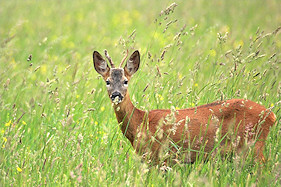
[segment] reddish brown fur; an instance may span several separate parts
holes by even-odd
[[[168,136],[170,140],[177,143],[182,149],[202,150],[202,145],[205,145],[204,152],[208,153],[212,151],[214,147],[217,129],[221,127],[221,137],[222,137],[231,130],[233,133],[234,139],[226,136],[221,143],[222,147],[225,144],[226,140],[232,141],[236,140],[238,136],[241,138],[237,147],[238,151],[244,146],[245,138],[248,137],[248,142],[256,140],[255,145],[256,156],[260,159],[264,160],[262,150],[270,128],[275,122],[275,115],[264,107],[250,100],[236,99],[213,103],[189,109],[177,110],[175,113],[176,123],[182,120],[178,126],[174,134],[168,131],[172,128],[173,124],[166,125],[161,123],[167,115],[171,114],[171,110],[153,110],[147,113],[134,107],[130,100],[128,93],[125,99],[122,103],[114,106],[116,116],[118,121],[121,125],[121,130],[129,140],[139,154],[151,154],[153,160],[158,161],[159,153]],[[197,156],[196,152],[191,151],[188,162],[194,162]],[[157,137],[157,130],[162,127],[165,133],[161,138]],[[185,129],[185,124],[187,115],[190,119],[188,125],[188,129]],[[235,148],[227,146],[225,151],[230,151]],[[194,143],[190,148],[187,139]],[[216,116],[215,119],[216,124],[212,120],[212,116]],[[154,137],[158,141],[151,141]],[[195,142],[202,139],[202,142]],[[116,111],[118,107],[120,111]]]

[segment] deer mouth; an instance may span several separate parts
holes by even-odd
[[[118,92],[114,92],[110,97],[113,103],[117,105],[118,104],[122,102],[123,99],[123,95],[122,97],[121,93]]]

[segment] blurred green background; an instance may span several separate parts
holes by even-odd
[[[129,83],[129,90],[132,101],[138,107],[146,110],[162,108],[188,108],[222,99],[239,98],[246,98],[262,104],[268,108],[272,107],[279,120],[280,114],[281,79],[280,72],[280,52],[281,42],[280,38],[281,8],[279,0],[227,1],[218,0],[178,1],[83,1],[0,1],[0,130],[1,142],[0,155],[0,184],[5,185],[109,185],[164,185],[168,184],[181,185],[223,185],[280,184],[278,177],[280,173],[280,155],[281,139],[277,136],[280,131],[280,122],[271,132],[265,155],[271,160],[262,170],[257,166],[242,166],[240,162],[225,162],[219,159],[215,162],[202,162],[177,168],[177,166],[165,174],[155,168],[148,170],[148,166],[142,163],[120,131],[103,81],[93,68],[92,53],[95,49],[101,53],[107,49],[114,62],[118,65],[127,49],[132,53],[137,48],[141,54],[141,67]]]

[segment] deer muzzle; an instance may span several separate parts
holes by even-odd
[[[123,99],[123,97],[121,93],[117,92],[113,92],[111,96],[110,97],[112,101],[113,102],[117,104],[121,102]]]

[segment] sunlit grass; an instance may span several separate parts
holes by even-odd
[[[77,185],[87,186],[108,185],[152,186],[177,185],[195,186],[256,185],[280,185],[281,140],[280,135],[280,122],[270,132],[264,153],[269,161],[264,165],[257,164],[250,158],[243,160],[237,154],[227,160],[217,156],[205,162],[200,158],[195,164],[170,166],[171,170],[164,172],[156,166],[149,166],[141,161],[140,157],[135,154],[129,142],[121,133],[106,91],[105,84],[101,77],[93,69],[92,52],[107,49],[116,64],[120,62],[126,49],[132,50],[139,49],[141,54],[141,66],[130,82],[129,89],[131,99],[136,106],[145,110],[167,108],[183,108],[192,107],[222,99],[239,98],[246,98],[262,104],[267,108],[271,107],[280,121],[281,92],[280,52],[281,40],[279,31],[281,18],[279,1],[201,1],[176,2],[178,6],[167,15],[161,13],[174,2],[166,1],[157,2],[149,1],[112,1],[108,2],[100,1],[91,2],[83,1],[2,1],[0,8],[0,91],[0,186]]]

